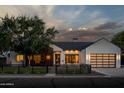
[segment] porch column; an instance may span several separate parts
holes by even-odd
[[[61,54],[60,58],[61,56],[60,60],[61,60],[60,64],[65,64],[65,54],[63,50],[61,53]]]

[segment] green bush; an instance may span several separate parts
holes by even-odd
[[[22,74],[30,74],[31,72],[31,67],[20,67],[19,70],[19,72],[17,73]]]
[[[46,67],[33,67],[33,73],[32,72],[32,67],[18,67],[20,68],[16,67],[5,67],[4,66],[3,71],[2,73],[2,68],[0,68],[0,73],[12,74],[45,74],[46,72]]]
[[[44,67],[34,67],[33,72],[35,74],[45,74],[46,72],[46,68]]]
[[[17,72],[17,68],[15,67],[4,67],[3,69],[3,73],[12,74],[18,73]]]

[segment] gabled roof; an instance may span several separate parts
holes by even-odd
[[[104,40],[110,43],[117,48],[121,49],[120,48],[120,47],[114,44],[110,41],[107,39],[103,37],[104,38],[101,38],[95,41],[94,41],[93,45],[94,44],[102,40]],[[89,46],[88,45],[88,47],[89,47]]]
[[[63,49],[64,50],[80,50],[84,49],[90,45],[94,43],[92,42],[55,42],[55,45]]]

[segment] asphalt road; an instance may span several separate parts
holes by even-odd
[[[12,88],[123,88],[124,86],[124,78],[118,78],[104,77],[96,78],[98,77],[86,78],[88,77],[67,78],[54,78],[50,77],[52,78],[0,78],[0,85],[1,89],[2,87],[9,88],[7,87]]]

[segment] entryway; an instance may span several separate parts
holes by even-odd
[[[55,64],[60,65],[60,54],[55,54]]]

